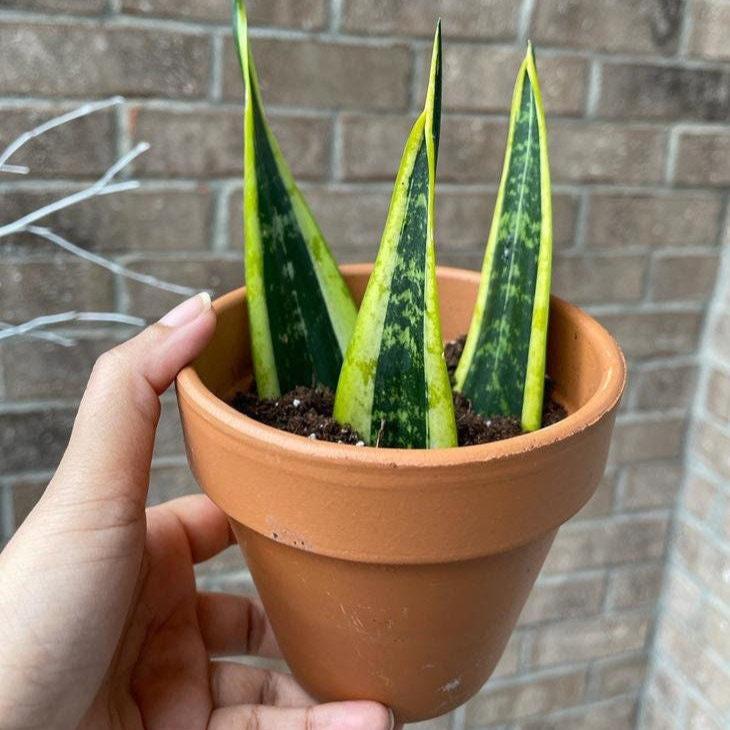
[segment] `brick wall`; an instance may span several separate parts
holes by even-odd
[[[730,239],[726,245],[714,304],[706,326],[701,353],[701,371],[687,452],[685,477],[678,503],[661,603],[662,607],[640,728],[648,730],[684,729],[721,730],[730,726],[730,326]]]
[[[512,83],[528,35],[536,44],[546,100],[555,198],[555,290],[599,316],[621,341],[631,365],[631,383],[617,427],[609,470],[594,500],[562,530],[496,676],[479,696],[452,717],[427,725],[433,729],[634,728],[647,671],[672,515],[684,474],[683,455],[688,411],[696,392],[701,331],[716,277],[730,172],[730,49],[730,3],[711,0],[318,0],[249,0],[253,44],[271,122],[333,249],[342,261],[372,259],[379,240],[393,178],[409,124],[422,101],[434,18],[442,15],[445,35],[444,102],[438,214],[440,262],[479,268],[498,180]],[[134,268],[179,283],[225,291],[241,282],[241,88],[228,29],[229,0],[0,0],[0,146],[39,121],[86,100],[122,93],[127,104],[48,133],[12,161],[31,165],[32,177],[0,179],[2,222],[90,180],[140,139],[153,145],[132,170],[143,182],[141,190],[94,200],[48,221],[64,237]],[[700,627],[709,642],[727,641],[727,588],[712,570],[728,558],[720,482],[730,476],[722,439],[727,437],[727,374],[716,351],[717,376],[703,357],[701,398],[711,389],[711,407],[700,411],[678,526],[658,645],[663,662],[653,671],[645,719],[668,709],[662,694],[668,686],[687,713],[719,718],[712,694],[719,651],[689,652],[706,679],[671,642],[672,628],[696,621],[688,612],[699,594],[713,617]],[[73,330],[81,344],[71,349],[24,338],[0,345],[0,524],[6,538],[37,500],[62,451],[86,376],[96,355],[130,332],[88,325]],[[65,309],[118,310],[152,319],[176,302],[178,297],[120,279],[25,235],[0,243],[0,320],[14,322]],[[174,404],[167,396],[153,468],[151,502],[195,490],[184,458]],[[246,579],[234,550],[200,572],[205,585],[240,588]],[[728,314],[717,322],[720,344],[730,335]]]

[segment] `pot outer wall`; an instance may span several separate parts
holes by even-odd
[[[219,321],[214,339],[195,363],[178,376],[177,389],[189,461],[201,488],[228,514],[283,653],[296,679],[318,700],[373,699],[393,708],[399,722],[416,722],[444,714],[473,696],[494,671],[559,527],[588,501],[600,481],[605,465],[616,410],[625,384],[625,362],[615,342],[599,324],[575,307],[553,297],[547,367],[555,383],[555,394],[571,414],[557,425],[507,441],[465,448],[433,450],[372,449],[314,442],[261,425],[234,411],[224,402],[251,380],[251,363],[244,289],[225,295],[215,303]],[[479,283],[478,273],[443,268],[438,270],[444,338],[451,339],[467,331]],[[365,290],[371,265],[342,267],[349,285],[358,301]]]

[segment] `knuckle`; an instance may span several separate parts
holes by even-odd
[[[263,680],[261,687],[261,704],[266,705],[276,705],[278,693],[277,690],[277,685],[275,676],[271,670],[264,670]]]
[[[246,724],[246,730],[261,730],[262,725],[261,722],[261,712],[260,707],[254,706],[251,711],[248,717]]]
[[[306,707],[304,713],[304,730],[316,730],[316,720],[314,710],[312,707]]]
[[[92,372],[92,379],[106,379],[118,372],[123,362],[123,358],[119,346],[103,352],[95,361]]]

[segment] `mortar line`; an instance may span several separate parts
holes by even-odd
[[[210,64],[209,97],[212,102],[219,102],[222,100],[223,88],[223,54],[224,40],[221,33],[215,33],[211,35],[210,54]]]
[[[588,80],[588,91],[586,101],[586,117],[589,119],[598,119],[598,109],[603,78],[603,63],[596,59],[592,59],[590,63],[590,70]]]
[[[330,0],[329,7],[329,32],[333,35],[341,34],[342,12],[342,0]]]
[[[529,38],[530,29],[536,3],[536,0],[523,0],[518,12],[517,29],[517,33],[516,40],[519,45],[526,45]]]
[[[694,0],[685,0],[682,19],[677,46],[677,56],[682,59],[689,54],[689,43],[694,24]]]

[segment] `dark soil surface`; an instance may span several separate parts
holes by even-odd
[[[254,391],[236,393],[231,405],[242,413],[264,424],[315,440],[364,446],[364,442],[358,433],[348,425],[342,425],[333,419],[334,394],[331,390],[322,387],[314,388],[301,386],[274,400],[260,399]],[[454,400],[459,446],[481,444],[513,437],[523,433],[518,419],[504,416],[496,416],[486,419],[472,411],[470,401],[459,393],[454,393]],[[542,423],[543,428],[566,418],[566,410],[550,396],[551,382],[547,380]],[[446,343],[445,357],[449,373],[452,377],[462,353],[465,337]]]
[[[261,399],[253,392],[237,393],[232,402],[233,407],[253,419],[281,430],[319,440],[364,446],[360,436],[349,426],[340,424],[332,418],[334,402],[334,393],[329,389],[322,387],[315,388],[300,386],[274,400]]]

